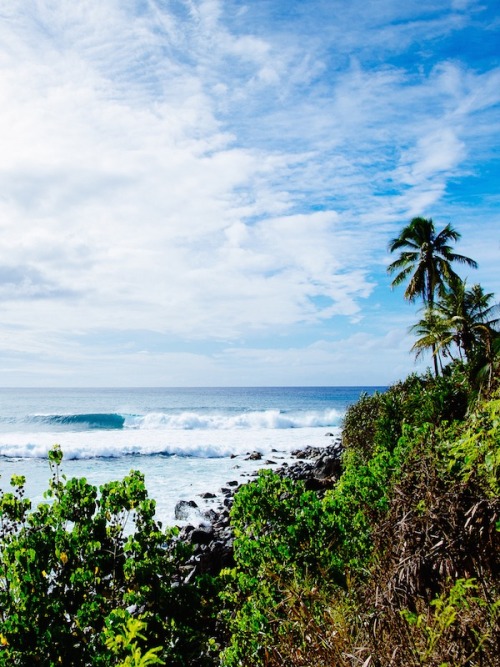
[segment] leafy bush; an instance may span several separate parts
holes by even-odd
[[[463,368],[455,364],[444,377],[412,376],[383,393],[364,397],[347,411],[343,433],[343,472],[338,484],[321,499],[305,492],[303,484],[281,479],[267,471],[237,493],[232,516],[236,538],[235,549],[236,567],[226,574],[225,598],[228,638],[221,662],[226,666],[289,665],[304,667],[361,665],[444,665],[444,646],[463,664],[496,666],[498,623],[499,514],[498,477],[500,458],[500,401],[485,402],[469,415],[471,395]]]
[[[440,446],[445,467],[444,473],[458,476],[461,481],[465,482],[474,477],[486,495],[493,498],[499,496],[500,490],[500,391],[497,391],[496,395],[490,400],[481,404],[468,421],[459,436],[451,440],[443,439]]]
[[[137,634],[137,648],[145,652],[163,645],[160,657],[168,659],[170,665],[191,665],[204,651],[203,644],[206,639],[197,627],[202,601],[199,588],[180,584],[179,567],[185,562],[188,552],[186,545],[176,540],[176,529],[162,530],[154,518],[155,504],[147,495],[142,474],[134,470],[121,481],[112,481],[102,486],[99,491],[84,479],[65,479],[60,470],[62,454],[58,447],[49,453],[52,475],[46,495],[47,501],[32,510],[30,502],[24,498],[24,477],[12,478],[13,491],[0,494],[0,632],[2,639],[0,665],[109,665],[116,664],[106,647],[106,622],[115,611],[129,609],[133,616],[139,615],[145,624],[144,639]]]
[[[403,433],[404,427],[419,427],[427,423],[437,426],[444,422],[463,420],[467,414],[471,392],[465,369],[459,363],[448,366],[445,375],[437,377],[427,374],[423,376],[411,375],[405,380],[392,386],[385,393],[377,393],[372,396],[362,395],[358,402],[349,407],[344,418],[342,436],[344,447],[348,450],[355,450],[365,461],[371,457],[376,446],[381,445],[390,451],[395,447]]]
[[[227,587],[224,595],[231,638],[223,656],[223,665],[262,664],[273,633],[272,624],[289,618],[283,594],[294,582],[307,580],[311,588],[323,581],[325,572],[329,572],[329,578],[339,584],[345,583],[342,565],[331,548],[328,525],[324,520],[322,503],[314,492],[305,490],[303,483],[282,478],[270,471],[261,471],[257,480],[242,487],[236,495],[231,514],[235,537],[234,549],[237,566],[231,571],[226,571]]]
[[[498,572],[500,568],[500,394],[473,407],[464,368],[452,364],[441,378],[412,376],[383,393],[364,397],[348,410],[344,424],[342,474],[337,484],[321,498],[302,484],[266,471],[237,492],[232,509],[235,567],[216,578],[194,577],[189,585],[183,583],[183,569],[190,550],[177,539],[176,529],[162,530],[154,518],[154,502],[148,498],[142,475],[136,472],[96,489],[84,479],[66,479],[60,474],[61,452],[56,448],[49,454],[52,473],[46,501],[33,510],[24,495],[24,477],[12,478],[12,491],[0,494],[0,665],[141,666],[165,663],[173,667],[207,667],[218,664],[228,667],[313,667],[365,665],[499,667],[500,644]]]

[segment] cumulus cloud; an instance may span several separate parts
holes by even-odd
[[[4,2],[0,16],[0,295],[6,325],[2,344],[7,351],[12,330],[23,331],[16,354],[29,358],[41,336],[48,344],[46,370],[65,349],[72,364],[94,352],[81,346],[79,335],[148,331],[168,337],[165,354],[174,340],[240,344],[252,337],[284,337],[301,327],[303,340],[324,339],[324,327],[347,327],[364,322],[367,302],[376,300],[387,240],[404,220],[442,205],[450,181],[475,173],[475,156],[488,161],[499,100],[499,69],[473,66],[432,50],[435,40],[448,39],[482,17],[478,2],[402,3],[386,0],[379,7],[315,0],[305,15],[303,3],[293,3],[293,12],[266,2],[233,8],[217,0],[201,0],[174,4],[107,1],[32,0],[24,3]],[[213,372],[213,362],[195,352],[190,362]],[[120,368],[133,368],[124,361],[130,351],[120,356]]]

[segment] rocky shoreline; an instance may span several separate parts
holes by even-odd
[[[236,481],[229,481],[220,491],[219,495],[211,493],[203,493],[199,500],[179,501],[176,506],[175,515],[179,521],[188,521],[180,530],[179,539],[192,545],[193,553],[186,564],[183,578],[186,583],[199,574],[217,575],[223,568],[234,566],[233,549],[233,535],[229,517],[234,495],[241,485]],[[336,484],[341,472],[341,455],[343,450],[340,437],[328,446],[322,447],[310,447],[292,452],[293,462],[280,465],[273,470],[278,474],[296,481],[301,480],[305,483],[306,489],[322,494]],[[260,460],[261,456],[257,451],[247,455],[254,460]],[[266,465],[277,465],[276,461],[265,461]],[[197,518],[196,522],[189,523],[190,518]],[[213,503],[210,507],[207,503]]]

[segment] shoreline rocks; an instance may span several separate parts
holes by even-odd
[[[197,574],[207,574],[216,575],[224,568],[229,568],[234,565],[233,546],[234,537],[230,523],[229,513],[233,502],[234,495],[241,485],[235,481],[229,481],[221,490],[222,497],[207,492],[199,496],[204,500],[214,500],[218,497],[219,503],[204,510],[194,501],[179,501],[176,506],[175,515],[179,520],[200,519],[199,525],[188,524],[180,529],[179,539],[192,545],[193,553],[186,565],[187,575],[184,580],[186,584]],[[340,437],[329,445],[320,447],[311,446],[292,452],[292,456],[296,459],[293,463],[284,463],[273,470],[278,474],[296,481],[304,481],[306,488],[314,491],[321,495],[336,484],[341,472],[341,455],[343,450]]]

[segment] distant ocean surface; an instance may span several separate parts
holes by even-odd
[[[157,516],[166,526],[175,523],[174,510],[176,502],[181,499],[192,500],[205,491],[216,493],[228,481],[246,479],[270,459],[280,464],[289,459],[292,451],[309,445],[321,447],[330,443],[332,434],[337,434],[345,411],[364,392],[371,394],[385,387],[267,387],[255,388],[13,389],[0,389],[0,488],[7,489],[12,474],[24,474],[27,479],[27,496],[36,504],[42,501],[50,475],[47,457],[48,450],[57,442],[64,453],[62,468],[67,477],[86,477],[89,482],[99,485],[111,480],[120,479],[134,469],[144,472],[149,495],[157,501]],[[263,458],[258,462],[246,460],[249,452],[259,451]]]

